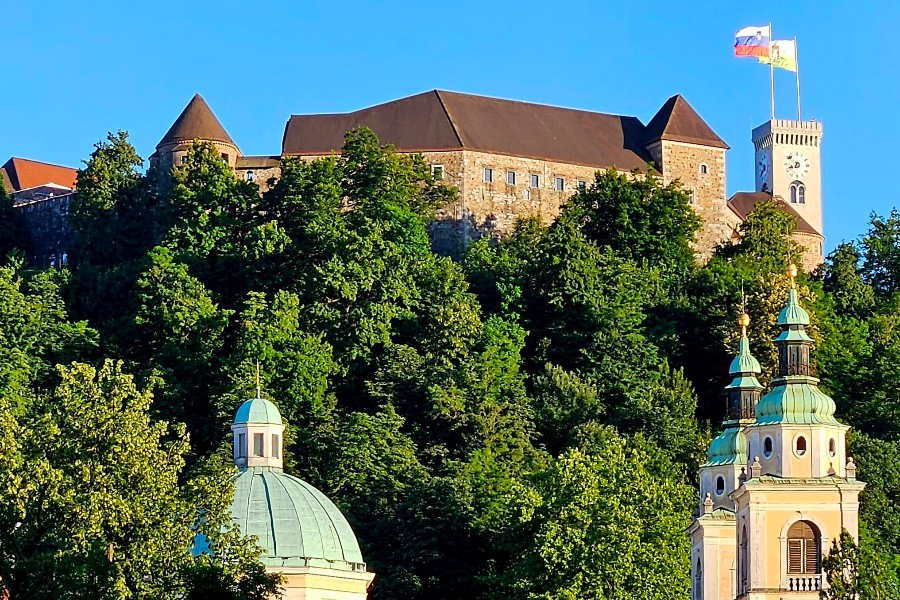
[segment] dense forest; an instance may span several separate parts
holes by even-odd
[[[378,600],[507,599],[686,600],[690,594],[688,526],[698,502],[694,474],[724,416],[729,363],[736,350],[738,313],[751,314],[751,348],[763,367],[763,384],[774,374],[776,319],[787,295],[786,265],[800,258],[790,215],[763,203],[741,225],[741,239],[700,264],[690,245],[701,224],[677,183],[665,187],[652,177],[605,172],[571,198],[552,225],[527,219],[499,244],[478,239],[458,262],[432,253],[427,232],[437,207],[454,200],[458,191],[434,179],[422,157],[394,153],[365,129],[349,132],[342,154],[307,162],[284,158],[281,178],[261,196],[255,183],[237,180],[212,146],[196,143],[174,173],[143,172],[143,162],[121,131],[98,144],[80,172],[70,216],[76,239],[66,267],[37,272],[27,269],[10,201],[0,192],[6,225],[0,234],[0,400],[0,584],[12,598],[261,598],[278,584],[255,561],[255,548],[229,527],[230,423],[237,406],[253,392],[258,364],[264,393],[277,403],[288,424],[287,469],[328,494],[348,516],[376,579],[370,596]],[[900,597],[900,216],[876,217],[859,240],[839,245],[818,273],[800,274],[800,299],[811,315],[817,370],[843,421],[854,427],[849,448],[864,482],[859,570],[866,599]],[[220,551],[194,560],[186,549],[198,527]]]

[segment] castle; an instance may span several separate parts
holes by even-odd
[[[820,148],[823,128],[819,122],[772,120],[753,130],[752,138],[756,151],[756,191],[726,197],[725,143],[680,95],[670,97],[646,126],[637,118],[435,90],[343,114],[291,115],[285,127],[280,154],[246,157],[201,96],[195,95],[150,155],[150,164],[164,171],[181,164],[193,139],[212,143],[239,177],[257,183],[263,192],[279,177],[281,156],[294,156],[309,159],[341,151],[346,131],[365,125],[400,152],[422,154],[436,176],[459,189],[459,201],[441,208],[430,232],[436,252],[459,256],[473,239],[486,235],[503,237],[520,217],[537,215],[549,223],[558,213],[561,206],[579,187],[589,185],[597,171],[614,168],[623,172],[648,169],[666,184],[679,180],[704,223],[695,246],[702,260],[719,244],[736,238],[738,226],[757,203],[772,198],[797,221],[796,239],[805,249],[802,266],[810,271],[823,262],[823,244]],[[0,179],[24,213],[32,245],[32,259],[39,267],[64,262],[69,233],[65,224],[65,200],[74,190],[74,170],[13,158],[0,169]]]

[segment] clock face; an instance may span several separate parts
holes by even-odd
[[[802,179],[810,172],[810,161],[808,157],[800,151],[790,151],[785,157],[783,165],[787,174],[796,179]]]
[[[762,154],[759,159],[757,167],[760,181],[766,181],[768,177],[769,173],[769,159],[767,154]]]

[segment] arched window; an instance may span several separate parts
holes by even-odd
[[[740,588],[742,594],[749,589],[749,542],[746,525],[743,525],[741,534],[740,549]]]
[[[767,458],[771,456],[773,452],[773,442],[772,438],[767,436],[764,440],[763,447],[764,445],[763,452],[765,457]]]
[[[529,189],[523,189],[522,193],[523,199],[527,201],[531,199],[531,193]]]
[[[721,475],[716,478],[716,494],[720,496],[725,492],[725,479]]]
[[[804,456],[807,451],[807,442],[805,436],[797,436],[795,443],[795,452],[798,457]]]
[[[836,442],[834,438],[829,439],[829,455],[833,458],[836,454]]]
[[[701,163],[699,167],[699,171],[701,175],[706,175],[708,172],[708,167],[705,163]]]
[[[702,571],[700,559],[698,557],[694,574],[694,583],[693,596],[694,600],[702,600],[703,596],[702,575]]]
[[[793,181],[790,186],[790,202],[795,204],[799,203],[801,204],[805,204],[805,187],[803,183],[799,181]]]
[[[250,182],[254,181],[254,172],[252,171],[247,171],[246,175],[246,179],[249,183]]]
[[[815,525],[807,521],[799,521],[792,525],[788,531],[788,574],[815,574],[820,573],[821,537],[819,532]]]

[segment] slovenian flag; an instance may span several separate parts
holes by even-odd
[[[735,33],[735,56],[769,57],[770,47],[770,26],[753,26],[743,28]]]

